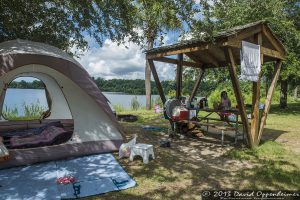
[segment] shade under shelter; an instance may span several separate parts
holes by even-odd
[[[224,31],[218,33],[208,40],[190,40],[167,46],[150,49],[146,53],[147,64],[150,66],[158,91],[163,103],[167,101],[157,73],[154,61],[169,63],[177,65],[176,80],[176,96],[178,99],[181,95],[182,83],[182,76],[183,66],[198,68],[200,72],[190,96],[191,100],[197,92],[205,70],[212,68],[224,68],[228,69],[233,88],[237,102],[248,144],[251,147],[258,145],[263,132],[267,117],[270,107],[272,98],[282,65],[282,61],[285,57],[287,52],[284,46],[281,42],[275,35],[269,26],[267,22],[263,21],[256,22],[237,27]],[[267,95],[264,108],[261,119],[259,117],[260,87],[261,73],[257,82],[253,82],[251,123],[248,119],[243,99],[237,72],[238,63],[241,63],[240,54],[242,46],[242,41],[246,41],[255,44],[260,45],[260,55],[261,63],[271,62],[275,63],[273,77]],[[185,61],[184,57],[188,58]]]

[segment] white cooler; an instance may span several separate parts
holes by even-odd
[[[193,110],[189,110],[189,119],[193,119],[191,118],[196,117],[196,113],[197,113],[195,109],[191,109]]]

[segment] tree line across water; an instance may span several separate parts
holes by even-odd
[[[106,80],[102,78],[98,77],[99,78],[92,78],[102,92],[120,92],[128,94],[139,95],[145,95],[145,80],[139,79],[132,80],[122,79],[114,79]],[[44,89],[45,87],[43,82],[39,80],[35,80],[30,82],[23,80],[20,81],[13,81],[9,84],[8,88],[29,89]],[[204,81],[200,86],[198,95],[207,96],[214,90],[217,88],[217,84],[211,81]],[[161,83],[165,93],[170,96],[175,92],[176,88],[176,84],[174,80],[165,80],[161,82]],[[189,79],[183,81],[183,94],[188,95],[191,90],[192,90],[194,82],[193,80],[187,80]],[[154,81],[151,81],[152,94],[157,95],[158,91]]]
[[[106,80],[102,78],[93,78],[93,79],[102,92],[120,92],[128,94],[140,95],[144,95],[145,93],[145,85],[144,87],[145,80],[139,79],[134,80],[116,79]],[[19,81],[13,81],[9,84],[8,88],[27,89],[44,89],[45,87],[43,82],[38,80],[33,80],[35,81],[30,82],[23,80]],[[168,91],[172,90],[173,85],[175,81],[163,81],[162,84],[163,84],[166,91]],[[152,81],[151,86],[152,84],[152,94],[158,94],[156,87],[154,82]]]
[[[234,104],[236,102],[235,97],[229,77],[225,78],[217,77],[217,75],[212,72],[207,74],[208,78],[202,81],[199,88],[196,96],[201,97],[207,96],[211,105],[212,103],[220,100],[220,94],[223,90],[227,91],[229,96]],[[145,95],[145,81],[141,79],[132,80],[118,79],[114,79],[106,80],[102,78],[98,77],[93,79],[102,92],[120,92],[128,94],[139,95]],[[14,81],[9,84],[9,88],[30,89],[41,89],[45,88],[44,84],[41,80],[36,80],[29,82],[23,80],[21,81]],[[252,86],[251,82],[241,81],[241,88],[243,97],[245,102],[251,104],[252,98],[251,88]],[[165,80],[161,82],[164,91],[166,95],[170,97],[175,96],[176,84],[174,80]],[[189,96],[194,86],[195,80],[186,74],[186,75],[183,81],[183,90],[182,94],[185,96]],[[267,88],[270,83],[268,79],[264,78],[261,85],[261,103],[263,103],[267,93]],[[297,100],[297,95],[294,94],[294,90],[291,86],[288,90],[288,94],[289,102]],[[276,89],[273,99],[273,103],[280,103],[280,89],[279,85]],[[152,94],[158,95],[157,88],[154,81],[151,81]]]

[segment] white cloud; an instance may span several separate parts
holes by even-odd
[[[123,45],[117,45],[117,43],[110,41],[112,40],[106,39],[102,47],[96,47],[92,48],[85,52],[79,52],[83,55],[78,58],[76,58],[89,73],[92,76],[97,77],[101,77],[105,79],[111,79],[115,78],[126,79],[144,79],[145,77],[144,71],[145,65],[145,55],[142,50],[139,46],[131,42],[127,42]],[[158,63],[156,65],[159,76],[161,80],[165,80],[174,79],[174,67],[166,64]],[[167,42],[168,37],[163,39]],[[77,49],[72,49],[73,53]],[[128,48],[124,47],[127,46]]]

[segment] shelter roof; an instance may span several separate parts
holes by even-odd
[[[265,62],[284,59],[287,51],[284,46],[271,29],[266,21],[259,21],[251,23],[242,26],[238,26],[218,33],[211,37],[206,37],[199,39],[185,40],[175,44],[151,49],[146,51],[147,59],[151,59],[159,61],[177,64],[175,60],[164,56],[170,56],[182,53],[195,62],[195,63],[184,61],[184,65],[195,67],[204,65],[207,67],[221,67],[227,64],[226,56],[224,53],[224,49],[230,47],[232,48],[236,61],[239,61],[239,55],[242,41],[247,41],[253,43],[258,43],[258,35],[261,35],[261,51],[264,56],[264,60]]]

